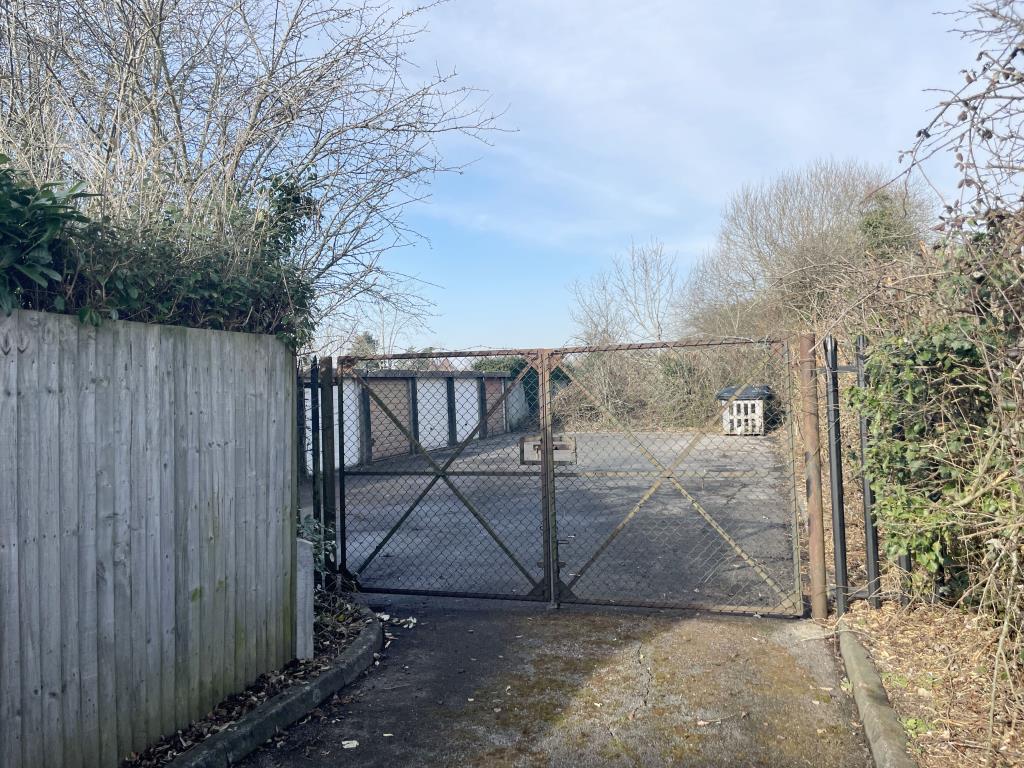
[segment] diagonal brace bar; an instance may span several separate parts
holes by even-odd
[[[693,451],[699,441],[699,434],[692,437],[668,469],[643,445],[642,441],[612,413],[605,408],[587,387],[583,385],[573,373],[565,369],[564,374],[581,389],[592,403],[606,414],[620,431],[632,442],[649,462],[663,473],[638,502],[609,535],[595,553],[574,577],[569,586],[573,586],[622,531],[626,525],[667,479],[672,483],[697,512],[762,579],[784,599],[790,599],[763,567],[749,556],[735,540],[682,485],[674,473],[675,468]],[[736,390],[711,423],[718,420],[748,383]]]
[[[436,483],[438,479],[442,479],[460,501],[477,520],[494,541],[532,586],[536,587],[537,583],[529,572],[501,540],[497,533],[484,517],[466,497],[458,490],[447,476],[446,471],[469,443],[491,415],[502,403],[515,386],[532,366],[532,364],[523,370],[495,403],[491,407],[469,435],[459,445],[454,453],[443,466],[437,464],[430,455],[369,385],[366,379],[353,370],[352,375],[388,417],[434,469],[436,474],[398,521],[358,569],[356,573],[362,573],[369,564],[384,547]]]

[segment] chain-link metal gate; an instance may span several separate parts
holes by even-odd
[[[788,346],[782,341],[719,341],[404,355],[341,362],[338,411],[347,566],[363,590],[707,609],[785,615],[802,614]]]

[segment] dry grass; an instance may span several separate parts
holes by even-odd
[[[993,680],[992,667],[1000,632],[999,626],[981,616],[951,606],[915,604],[903,609],[890,602],[875,612],[862,602],[856,603],[847,618],[851,626],[859,632],[875,662],[892,704],[907,730],[912,750],[922,768],[950,768],[962,766],[1024,766],[1024,748],[1019,727],[1024,712],[1015,711],[1009,681]]]

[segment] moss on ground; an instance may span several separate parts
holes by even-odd
[[[446,710],[455,741],[453,748],[471,765],[520,766],[560,764],[580,760],[579,765],[622,765],[733,764],[737,760],[756,765],[862,765],[863,747],[851,721],[849,706],[838,685],[824,686],[796,660],[793,653],[773,638],[772,623],[754,620],[729,622],[734,631],[724,632],[720,621],[625,614],[553,615],[533,619],[516,652],[523,656],[512,670],[492,675],[462,707]]]

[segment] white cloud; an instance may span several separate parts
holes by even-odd
[[[579,237],[586,241],[643,231],[682,241],[704,234],[724,201],[743,183],[762,179],[822,156],[851,157],[894,165],[897,151],[908,144],[933,98],[921,89],[949,82],[966,58],[966,47],[943,30],[952,23],[933,14],[935,3],[786,3],[620,2],[583,0],[510,2],[463,0],[436,6],[425,17],[430,30],[420,39],[413,56],[425,69],[457,67],[465,82],[490,89],[495,105],[510,104],[505,122],[519,131],[493,136],[493,149],[463,141],[444,142],[444,150],[458,158],[483,157],[464,176],[439,186],[436,204],[424,215],[448,217],[461,225],[552,244]]]

